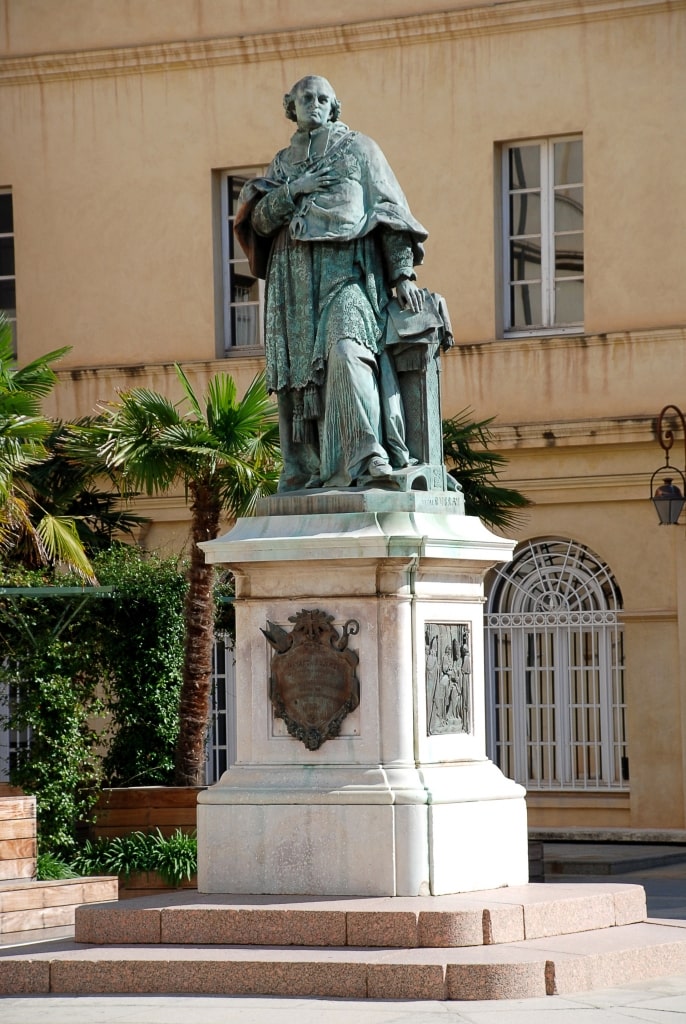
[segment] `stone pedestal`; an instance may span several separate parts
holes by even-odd
[[[475,518],[460,515],[460,494],[365,491],[274,497],[263,504],[255,518],[240,520],[226,536],[203,545],[208,561],[230,566],[236,578],[237,686],[237,761],[218,783],[198,796],[199,888],[201,892],[382,896],[435,895],[522,884],[529,879],[524,789],[508,779],[486,758],[483,681],[482,579],[491,565],[511,558],[512,542],[494,536]],[[289,632],[289,619],[303,609],[327,612],[340,632],[346,623],[359,622],[359,631],[349,636],[349,648],[358,655],[359,705],[343,720],[339,735],[311,751],[274,715],[268,692],[272,651],[262,631],[271,623]]]

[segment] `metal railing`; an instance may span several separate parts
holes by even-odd
[[[600,790],[628,788],[625,718],[623,630],[618,615],[622,607],[621,594],[608,567],[586,548],[567,540],[529,541],[518,550],[512,563],[498,570],[490,590],[485,623],[488,731],[490,752],[505,774],[533,790],[569,789]]]

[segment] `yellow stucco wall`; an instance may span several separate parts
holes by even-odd
[[[11,142],[0,155],[0,184],[13,186],[16,217],[23,226],[16,242],[18,299],[22,352],[28,359],[45,348],[45,324],[50,324],[52,344],[73,344],[70,365],[187,359],[190,337],[198,359],[212,358],[215,352],[212,169],[266,164],[291,131],[280,109],[281,95],[300,75],[315,69],[330,77],[342,97],[344,119],[380,141],[406,192],[415,214],[432,232],[422,279],[449,298],[461,343],[477,343],[497,337],[495,145],[505,139],[583,132],[586,187],[586,328],[589,333],[669,326],[683,322],[683,248],[667,241],[685,228],[686,106],[683,102],[684,11],[644,2],[636,16],[602,20],[532,19],[527,31],[513,32],[502,14],[490,13],[482,33],[469,31],[468,10],[455,12],[455,38],[423,40],[421,32],[391,21],[407,45],[388,45],[392,32],[376,46],[352,54],[325,49],[302,59],[296,55],[302,32],[282,33],[283,58],[206,65],[200,45],[171,65],[163,47],[136,50],[138,72],[116,73],[117,53],[101,49],[77,78],[38,62],[31,82],[25,59],[7,58],[0,69],[0,137]],[[54,13],[42,26],[44,51],[54,21],[64,24],[73,5],[85,25],[103,16],[105,4],[44,5]],[[34,9],[33,32],[38,33],[44,4],[26,0],[9,11]],[[502,8],[532,8],[528,0]],[[159,19],[164,5],[151,5]]]
[[[12,187],[15,214],[19,356],[23,362],[59,345],[72,345],[48,411],[65,419],[90,412],[122,387],[143,383],[177,395],[172,363],[179,359],[199,387],[218,369],[231,369],[243,389],[261,365],[257,357],[217,360],[217,170],[265,165],[293,130],[281,113],[281,96],[301,75],[315,71],[330,78],[343,103],[342,119],[380,142],[430,240],[420,282],[447,296],[458,345],[444,363],[444,414],[470,406],[478,418],[497,415],[496,442],[510,460],[506,478],[536,502],[518,539],[560,535],[587,545],[611,567],[622,590],[625,611],[626,675],[631,783],[629,796],[534,797],[534,822],[674,827],[686,826],[686,628],[686,547],[683,528],[658,528],[647,498],[650,474],[663,460],[654,435],[654,418],[663,404],[686,402],[686,0],[451,0],[388,0],[382,5],[266,0],[0,0],[0,187]],[[574,133],[583,135],[586,269],[584,334],[503,339],[500,295],[499,145],[506,141]],[[154,519],[144,538],[150,547],[183,545],[188,517],[180,495],[144,505]]]

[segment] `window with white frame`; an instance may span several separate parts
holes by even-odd
[[[16,711],[19,695],[19,690],[16,684],[5,684],[0,689],[0,783],[9,783],[13,770],[17,767],[18,759],[22,752],[30,748],[31,742],[31,731],[30,727],[21,730],[9,728],[9,718]]]
[[[619,616],[622,608],[621,593],[609,568],[589,549],[571,540],[550,538],[527,542],[517,550],[512,562],[496,570],[489,589],[486,617],[486,673],[489,752],[505,774],[533,790],[603,790],[628,788],[628,771],[625,726],[623,631]]]
[[[246,180],[258,174],[259,170],[252,169],[232,172],[223,172],[221,180],[221,205],[223,284],[224,348],[225,355],[263,347],[262,319],[263,301],[263,282],[252,275],[246,255],[235,236],[233,229],[240,191]]]
[[[580,136],[508,143],[502,150],[502,170],[504,213],[504,326],[507,335],[543,332],[578,332],[583,329],[584,301],[583,146]]]
[[[206,784],[213,784],[236,762],[236,726],[235,657],[233,641],[229,634],[221,632],[215,638],[213,650],[209,721],[206,739]],[[32,733],[30,729],[9,729],[9,716],[16,711],[19,697],[19,689],[16,684],[4,684],[0,689],[0,783],[9,783],[12,771],[17,767],[18,759],[23,752],[30,749]]]
[[[11,189],[0,188],[0,309],[11,323],[16,343],[16,292],[13,203]]]
[[[212,683],[210,699],[210,715],[206,745],[206,784],[213,784],[236,762],[236,702],[235,655],[233,641],[228,633],[221,632],[215,636],[212,666]]]

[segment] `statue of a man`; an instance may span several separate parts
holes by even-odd
[[[411,461],[405,442],[402,404],[392,360],[383,345],[387,306],[394,288],[401,308],[419,312],[423,301],[413,268],[422,261],[426,230],[412,216],[403,193],[382,152],[370,138],[351,130],[339,120],[340,105],[328,80],[313,75],[298,81],[284,99],[286,115],[298,124],[289,146],[277,154],[263,178],[252,179],[243,187],[236,219],[236,233],[256,275],[265,278],[265,340],[268,388],[278,395],[281,443],[284,468],[278,489],[285,491],[308,487],[345,487],[382,480]]]

